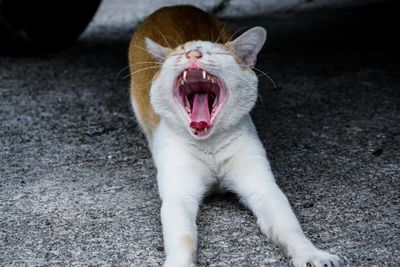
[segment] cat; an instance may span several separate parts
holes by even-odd
[[[258,137],[249,113],[256,103],[258,80],[252,68],[266,39],[266,29],[255,26],[232,41],[230,33],[222,24],[202,10],[191,6],[174,6],[160,9],[148,17],[137,29],[132,38],[129,49],[129,57],[131,81],[131,101],[136,118],[147,139],[157,170],[158,189],[162,202],[161,217],[166,256],[164,267],[179,267],[194,266],[197,243],[196,216],[203,197],[217,184],[222,190],[235,192],[255,215],[261,231],[278,244],[283,245],[293,266],[299,267],[342,266],[341,258],[318,249],[306,238],[286,198],[275,182],[265,151]]]

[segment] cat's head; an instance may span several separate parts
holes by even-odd
[[[146,46],[150,54],[163,65],[154,78],[151,87],[151,102],[155,111],[173,127],[188,132],[195,138],[204,139],[218,132],[224,132],[232,130],[244,116],[250,112],[256,102],[258,78],[251,68],[255,64],[256,58],[266,39],[266,30],[261,27],[254,27],[234,40],[224,44],[214,43],[206,41],[191,41],[172,49],[164,47],[147,38],[145,40]]]

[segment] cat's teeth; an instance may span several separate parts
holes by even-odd
[[[211,82],[214,83],[216,82],[214,78],[211,78]]]
[[[205,127],[203,131],[206,132],[208,129],[208,127]]]
[[[205,71],[203,69],[202,73],[203,79],[206,79],[206,75],[207,76]]]
[[[183,81],[186,81],[187,73],[187,71],[184,71],[183,74]]]
[[[180,85],[184,85],[184,81],[182,79],[180,82]]]

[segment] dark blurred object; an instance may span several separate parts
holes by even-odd
[[[86,27],[94,15],[101,1],[102,0],[85,0],[81,1],[71,0],[64,0],[60,1],[54,0],[0,0],[0,55],[31,55],[57,51],[69,46],[76,40]]]

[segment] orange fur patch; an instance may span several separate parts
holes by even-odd
[[[152,136],[159,123],[159,117],[155,112],[150,103],[150,91],[151,83],[160,66],[146,50],[144,38],[147,37],[165,47],[173,48],[190,41],[196,40],[213,41],[211,42],[226,43],[232,36],[225,27],[213,17],[201,10],[192,6],[174,6],[159,9],[147,18],[137,29],[132,38],[129,49],[129,59],[131,78],[131,95],[136,107],[136,115],[147,136]]]
[[[271,227],[268,228],[268,233],[267,234],[269,238],[272,238],[273,232],[273,228]]]
[[[181,239],[181,241],[183,245],[185,248],[190,250],[193,249],[193,242],[192,238],[188,235],[184,235]]]

